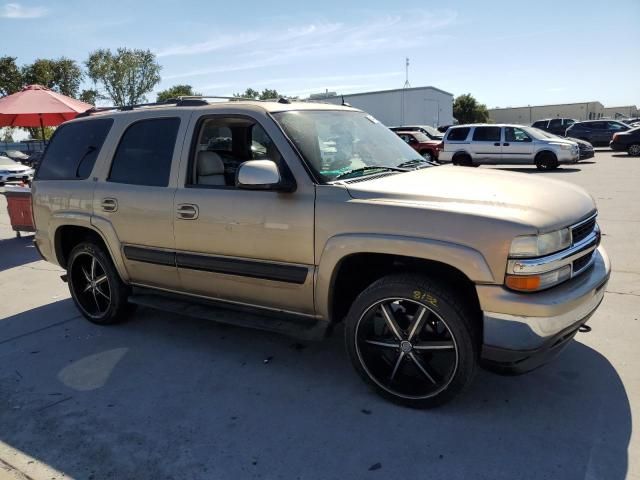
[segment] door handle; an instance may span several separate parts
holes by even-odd
[[[177,210],[177,216],[179,219],[190,220],[194,220],[198,218],[199,212],[198,206],[193,204],[179,204]]]
[[[117,199],[113,198],[103,198],[101,202],[101,207],[103,211],[108,212],[113,212],[117,211],[118,207]]]
[[[500,142],[496,142],[495,141],[494,146],[500,146]]]
[[[502,146],[510,146],[510,143],[506,142],[502,144],[504,145]]]

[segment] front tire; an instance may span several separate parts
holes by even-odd
[[[633,144],[629,146],[627,151],[630,156],[640,156],[640,144]]]
[[[420,153],[423,158],[428,161],[433,161],[433,156],[431,152],[427,150],[425,150]]]
[[[129,293],[129,288],[121,280],[108,254],[101,245],[89,240],[79,244],[71,251],[67,265],[67,279],[70,292],[76,306],[87,320],[100,325],[106,325],[116,323],[123,320],[131,310],[127,300]]]
[[[535,164],[538,170],[553,170],[558,168],[558,161],[555,155],[551,152],[542,152],[538,154],[535,160]]]
[[[471,383],[477,367],[479,336],[471,311],[463,300],[454,295],[441,284],[426,277],[409,275],[392,275],[379,279],[363,291],[354,302],[347,316],[345,340],[348,353],[356,371],[378,394],[395,403],[414,408],[431,408],[447,402],[461,392]]]

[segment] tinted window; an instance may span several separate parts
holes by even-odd
[[[572,125],[576,122],[572,119],[564,119],[563,123],[567,126]]]
[[[583,125],[587,128],[599,130],[606,129],[606,126],[604,122],[590,122]]]
[[[556,118],[558,119],[552,119],[549,124],[549,128],[557,128],[562,126],[562,119]]]
[[[105,139],[113,123],[112,119],[94,119],[65,125],[58,128],[52,139],[39,168],[36,179],[43,180],[84,179],[89,176]]]
[[[447,139],[451,141],[462,141],[466,140],[470,130],[470,128],[466,127],[464,128],[451,128],[447,136]]]
[[[610,130],[618,131],[622,130],[626,130],[629,128],[617,122],[607,122],[607,128]]]
[[[535,121],[532,126],[536,128],[542,128],[542,129],[546,128],[547,124],[547,121]]]
[[[179,118],[169,118],[139,121],[129,126],[122,137],[112,162],[110,175],[108,180],[113,182],[152,186],[167,186],[177,134],[180,122]]]
[[[501,127],[476,127],[473,137],[473,141],[486,141],[499,142],[501,134]]]

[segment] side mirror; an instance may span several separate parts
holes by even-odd
[[[236,176],[236,187],[244,189],[259,190],[287,190],[283,184],[278,167],[275,162],[268,160],[251,160],[243,163],[239,166]]]

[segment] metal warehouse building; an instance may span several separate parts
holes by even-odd
[[[553,118],[571,118],[577,120],[588,120],[601,118],[605,116],[605,108],[602,103],[597,101],[587,102],[536,106],[514,107],[489,109],[488,111],[490,120],[496,123],[530,124],[540,119]]]
[[[343,98],[345,102],[356,108],[362,109],[372,115],[384,124],[388,126],[415,125],[428,125],[432,126],[449,125],[453,123],[453,94],[431,86],[368,92],[338,96],[320,94],[314,95],[310,98],[340,105]]]

